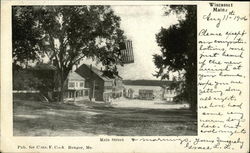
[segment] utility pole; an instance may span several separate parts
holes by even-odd
[[[90,64],[90,81],[93,87],[92,88],[92,98],[91,96],[90,94],[90,100],[91,102],[93,97],[94,99],[95,97],[95,81],[93,77],[92,64]]]
[[[93,80],[93,94],[92,98],[95,98],[95,80]]]

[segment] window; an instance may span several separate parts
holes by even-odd
[[[91,87],[90,86],[89,82],[85,82],[85,87],[87,88]]]
[[[95,86],[95,90],[99,90],[100,89],[99,84],[96,83]]]
[[[75,86],[78,87],[78,82],[75,82]]]
[[[116,85],[117,83],[117,87],[122,87],[122,81],[118,80],[117,79]]]
[[[105,90],[111,90],[112,88],[112,86],[105,86],[105,88],[104,86]]]
[[[80,87],[84,87],[84,83],[82,82],[80,82]]]
[[[76,91],[76,93],[77,97],[81,96],[81,91]]]
[[[69,82],[69,85],[68,85],[70,88],[74,88],[75,84],[74,82]]]
[[[83,91],[81,91],[83,90],[79,91],[78,96],[80,96],[78,97],[83,96]]]

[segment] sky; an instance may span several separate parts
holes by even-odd
[[[175,15],[169,16],[164,16],[164,10],[163,6],[159,6],[155,5],[155,6],[149,5],[151,6],[144,6],[140,5],[138,6],[112,6],[115,14],[121,17],[121,27],[124,31],[128,39],[132,40],[135,62],[131,64],[124,65],[123,67],[118,67],[119,73],[124,79],[158,79],[152,75],[157,70],[153,62],[153,54],[161,54],[160,49],[157,45],[155,35],[160,31],[161,27],[167,28],[171,25],[177,23],[177,19]]]
[[[161,54],[160,49],[156,42],[156,34],[160,32],[161,27],[168,28],[170,25],[178,23],[178,18],[174,15],[167,15],[169,16],[164,15],[165,9],[163,5],[112,5],[112,10],[113,8],[115,14],[121,18],[121,28],[124,32],[125,36],[132,41],[133,45],[134,59],[134,63],[123,65],[125,66],[118,66],[119,75],[124,79],[129,79],[133,80],[138,79],[151,79],[149,80],[161,79],[153,76],[157,70],[153,62],[153,54]],[[85,59],[83,63],[88,64],[92,64],[100,69],[103,66],[100,64],[96,64],[96,62],[89,59]],[[76,69],[76,65],[73,69],[74,70]]]
[[[152,75],[157,70],[153,62],[153,54],[161,54],[160,49],[157,45],[155,35],[160,31],[161,27],[167,28],[171,25],[177,23],[177,19],[175,15],[165,16],[164,13],[164,6],[158,5],[153,5],[123,6],[120,5],[111,7],[116,15],[120,16],[121,20],[121,27],[124,31],[124,33],[128,39],[132,40],[133,46],[134,56],[135,62],[131,64],[127,64],[122,67],[120,66],[118,67],[119,75],[124,79],[133,79],[131,80],[140,79],[149,79],[153,80],[157,78]],[[95,66],[99,67],[98,65]]]

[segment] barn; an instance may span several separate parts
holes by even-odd
[[[92,65],[82,64],[80,67],[75,70],[75,72],[85,79],[85,87],[88,88],[89,88],[89,97],[91,101],[103,101],[108,102],[114,99],[122,97],[123,87],[122,83],[122,79],[118,74],[114,74],[104,70],[105,71],[100,70],[93,66]]]

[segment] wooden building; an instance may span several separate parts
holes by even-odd
[[[163,100],[165,100],[169,102],[175,101],[174,100],[174,99],[179,93],[177,90],[164,87],[163,88],[163,93],[162,97],[163,95]]]
[[[102,101],[109,102],[113,100],[122,96],[123,89],[122,82],[122,78],[117,74],[118,75],[109,72],[107,71],[103,71],[96,68],[91,65],[82,64],[79,68],[77,68],[75,72],[79,74],[81,77],[85,78],[85,83],[86,83],[85,87],[88,88],[89,88],[89,97],[91,101],[95,101],[94,100],[98,101]]]
[[[154,95],[153,90],[145,89],[139,89],[139,99],[146,100],[153,100],[154,99]]]
[[[85,79],[75,72],[70,72],[67,79],[65,83],[65,87],[66,91],[64,95],[64,101],[80,101],[86,99],[88,99],[89,95],[89,88],[86,88],[85,83]]]
[[[179,82],[175,82],[176,85],[178,85],[178,88],[171,88],[171,86],[164,85],[162,86],[163,92],[162,96],[163,100],[170,102],[171,102],[175,101],[175,97],[181,93],[180,89],[182,88],[182,83],[180,80]]]
[[[153,80],[124,80],[123,82],[125,90],[124,92],[126,97],[130,99],[134,99],[151,100],[162,100],[170,102],[174,101],[174,99],[180,92],[179,93],[176,89],[172,89],[170,88],[173,83],[173,81],[169,81]]]

